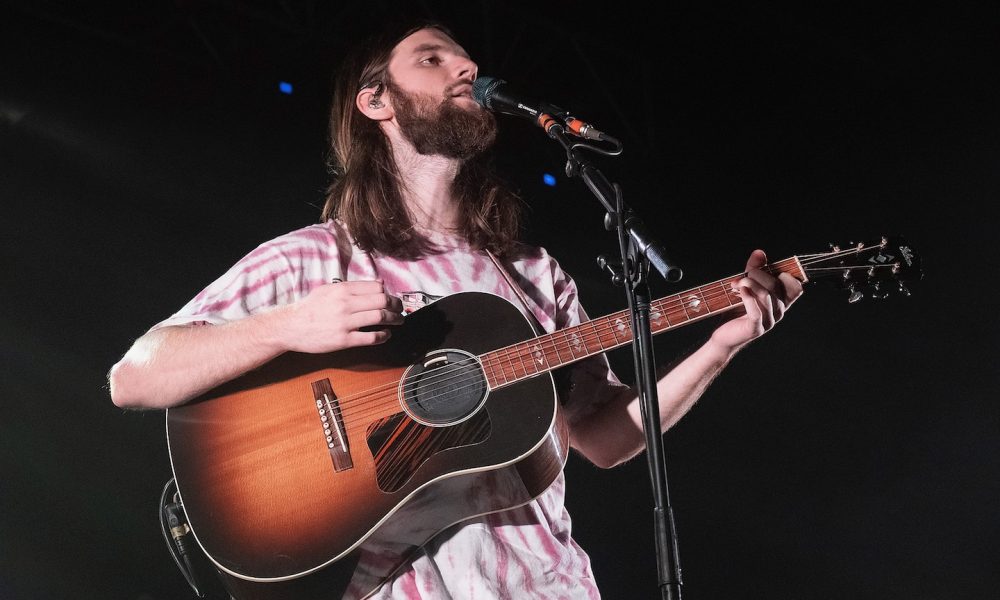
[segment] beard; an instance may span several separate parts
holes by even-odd
[[[472,158],[482,153],[492,146],[496,138],[497,128],[494,115],[484,109],[467,109],[459,106],[451,95],[451,87],[447,90],[444,99],[438,103],[433,97],[421,94],[410,94],[389,83],[387,87],[391,93],[396,117],[403,135],[421,155],[436,155],[463,160]]]

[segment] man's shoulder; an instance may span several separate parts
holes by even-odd
[[[278,236],[259,245],[258,250],[266,249],[283,253],[300,249],[311,248],[334,249],[343,244],[351,244],[351,239],[345,228],[334,220],[311,224]]]
[[[511,252],[505,256],[507,264],[511,265],[520,276],[531,281],[550,280],[558,287],[564,285],[573,278],[564,271],[556,257],[552,255],[546,247],[533,245],[519,242]]]
[[[505,257],[508,261],[516,263],[530,263],[545,262],[554,260],[548,253],[545,247],[531,244],[526,242],[516,241],[511,246]]]
[[[338,262],[353,255],[352,246],[353,242],[342,226],[332,221],[311,224],[278,236],[259,244],[241,258],[234,268],[243,271],[249,270],[272,269],[274,264],[296,265],[311,264],[318,260],[323,262],[332,260]]]
[[[527,269],[534,270],[561,271],[557,258],[550,253],[546,247],[538,245],[534,245],[522,242],[516,242],[513,247],[506,257],[509,262]]]

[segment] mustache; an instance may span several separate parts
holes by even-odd
[[[449,85],[445,89],[445,95],[449,97],[456,95],[456,89],[466,86],[472,87],[473,82],[470,78],[465,80],[461,80]]]

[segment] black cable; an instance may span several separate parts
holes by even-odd
[[[572,144],[568,150],[571,151],[580,148],[592,151],[596,153],[608,156],[617,156],[621,154],[623,150],[622,144],[616,140],[609,142],[614,145],[614,149],[606,149],[590,144],[583,142],[576,142]]]
[[[194,574],[194,568],[187,550],[185,537],[189,532],[183,510],[183,506],[175,495],[174,502],[167,503],[167,497],[172,489],[176,492],[175,480],[171,478],[166,484],[161,494],[159,506],[159,517],[161,530],[173,560],[198,598],[205,598],[204,593],[200,590]]]

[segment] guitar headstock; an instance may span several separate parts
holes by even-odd
[[[901,237],[883,237],[878,244],[850,243],[843,247],[832,245],[829,253],[803,255],[798,258],[806,274],[811,280],[824,279],[831,280],[839,287],[849,292],[848,302],[855,303],[866,296],[882,299],[897,291],[909,297],[910,293],[904,282],[916,281],[922,278],[921,259],[911,246]]]

